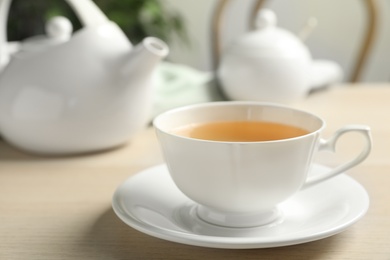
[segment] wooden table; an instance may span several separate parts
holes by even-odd
[[[115,150],[73,157],[51,158],[29,155],[14,149],[4,142],[0,142],[0,259],[95,259],[261,259],[370,259],[374,260],[390,259],[390,84],[372,85],[341,86],[313,94],[306,100],[294,106],[314,112],[324,118],[328,124],[325,136],[344,124],[353,123],[367,124],[372,128],[374,148],[369,158],[348,173],[366,187],[371,199],[370,208],[366,216],[342,233],[326,239],[299,245],[267,249],[241,250],[229,250],[205,248],[179,244],[158,239],[139,232],[127,226],[118,219],[111,208],[111,198],[117,186],[130,176],[143,169],[163,162],[153,129],[147,129],[126,145]],[[347,139],[340,144],[340,156],[322,159],[329,164],[333,164],[357,150],[360,143]]]

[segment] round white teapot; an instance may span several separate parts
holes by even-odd
[[[311,55],[308,49],[299,38],[291,33],[276,26],[277,20],[276,15],[271,10],[263,9],[259,11],[256,20],[256,25],[257,29],[245,35],[233,43],[227,50],[222,57],[217,73],[222,89],[228,98],[234,100],[245,100],[289,103],[305,96],[309,90],[310,72],[312,61]]]
[[[84,27],[73,34],[71,24],[64,18],[56,18],[47,23],[47,35],[32,38],[18,44],[11,50],[6,37],[6,21],[11,0],[0,0],[0,84],[0,134],[9,143],[23,150],[47,154],[65,154],[80,153],[111,148],[127,142],[142,128],[149,122],[153,103],[153,94],[152,74],[158,62],[168,54],[168,46],[160,40],[152,37],[147,37],[138,45],[134,47],[117,25],[109,20],[91,0],[66,0],[75,11]]]

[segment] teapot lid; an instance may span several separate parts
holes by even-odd
[[[230,52],[238,54],[259,57],[281,58],[298,57],[310,57],[309,51],[299,38],[290,32],[281,28],[277,27],[277,18],[274,12],[269,9],[260,9],[256,17],[256,30],[253,31],[246,34],[235,42],[231,47]]]
[[[19,57],[21,53],[27,53],[40,51],[45,50],[50,47],[59,44],[66,42],[70,39],[72,33],[73,27],[70,21],[65,17],[57,16],[50,19],[45,25],[46,35],[33,36],[22,41],[19,47]]]
[[[92,0],[65,0],[69,5],[73,9],[80,20],[84,27],[95,27],[99,25],[107,23],[109,20],[105,15],[99,8]],[[7,21],[9,10],[12,0],[0,0],[0,71],[7,65],[10,59],[11,54],[8,49],[7,30]],[[56,44],[57,40],[62,40],[67,39],[69,28],[65,26],[65,34],[58,36],[56,31],[50,31],[50,33],[54,33],[55,38],[38,39],[30,39],[31,41],[25,45],[25,50],[30,50],[52,45],[52,44]],[[64,32],[60,30],[60,33]]]

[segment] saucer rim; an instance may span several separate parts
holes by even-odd
[[[120,204],[121,192],[128,182],[131,182],[134,177],[142,174],[146,174],[151,171],[166,171],[166,175],[169,176],[166,164],[159,164],[140,171],[126,179],[115,191],[112,200],[112,208],[116,215],[127,225],[145,234],[168,241],[184,244],[203,247],[227,249],[241,249],[264,248],[280,247],[300,244],[320,240],[340,233],[344,231],[363,217],[368,211],[370,203],[369,195],[363,186],[353,178],[343,173],[333,178],[344,178],[358,189],[366,199],[360,205],[360,210],[355,216],[347,221],[317,233],[300,237],[293,234],[280,239],[280,237],[273,237],[275,238],[265,237],[261,238],[257,237],[228,237],[204,235],[177,231],[167,228],[157,227],[142,221],[125,211],[124,207]],[[190,203],[195,203],[183,194],[179,191]],[[319,164],[314,165],[327,168],[329,167]],[[315,186],[323,185],[321,183]]]

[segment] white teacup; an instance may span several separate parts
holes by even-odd
[[[247,227],[267,224],[277,220],[280,214],[277,208],[278,204],[284,201],[302,189],[329,179],[362,162],[368,155],[371,149],[371,137],[369,127],[357,125],[345,126],[334,133],[332,137],[327,140],[320,139],[320,135],[325,126],[325,122],[320,118],[310,113],[279,105],[254,102],[234,102],[228,101],[206,103],[178,108],[166,112],[158,116],[153,123],[171,176],[174,182],[183,193],[198,204],[197,213],[200,218],[210,223],[230,227]],[[180,129],[209,123],[223,121],[261,121],[278,123],[301,128],[308,132],[299,136],[269,141],[229,141],[207,140],[194,138],[187,134],[183,136]],[[362,134],[366,142],[360,154],[354,159],[331,170],[327,173],[313,178],[307,178],[315,153],[322,150],[333,150],[339,137],[346,132],[358,132]]]

